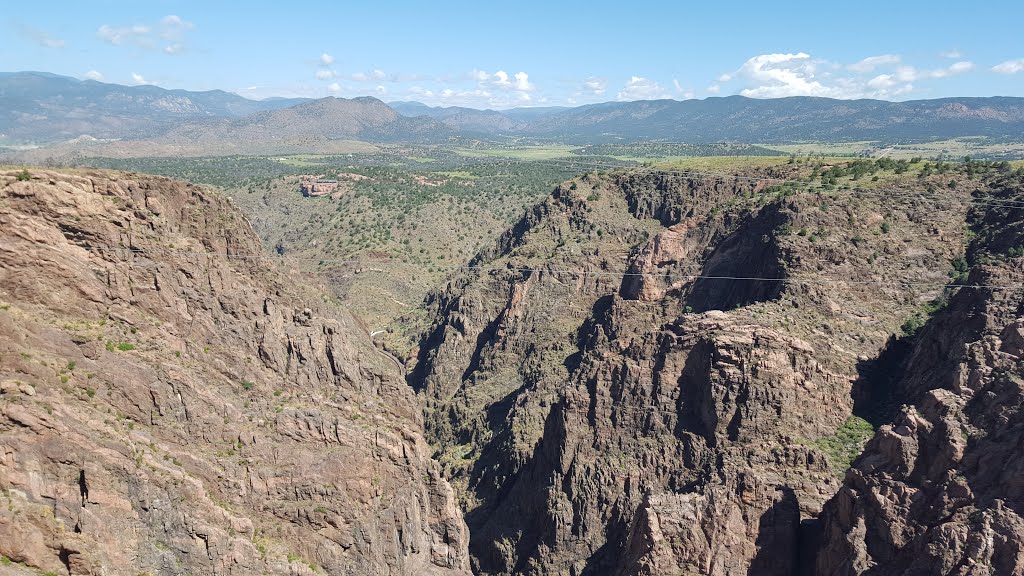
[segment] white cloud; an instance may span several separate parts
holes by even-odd
[[[272,97],[291,98],[323,98],[325,87],[322,85],[309,82],[297,82],[286,84],[261,84],[238,88],[234,91],[239,92],[244,92],[247,98],[260,99]]]
[[[706,91],[710,94],[716,94],[720,93],[721,88],[719,84],[710,84],[706,89]]]
[[[903,65],[900,56],[889,54],[867,57],[853,64],[843,65],[812,58],[809,54],[801,52],[784,54],[762,54],[749,59],[735,72],[722,76],[743,81],[747,85],[738,92],[745,96],[759,98],[772,98],[792,96],[814,96],[844,99],[863,98],[890,99],[910,93],[915,89],[914,83],[921,80],[946,78],[973,70],[974,64],[968,61],[958,61],[944,68],[921,70],[909,65]],[[869,77],[866,73],[873,72],[880,67],[887,70]]]
[[[490,87],[479,86],[474,89],[461,89],[447,88],[434,94],[433,98],[424,90],[413,96],[423,96],[426,103],[435,105],[498,108],[507,108],[530,105],[534,103],[533,97],[528,92],[521,92],[509,87],[503,88],[496,88],[488,81]],[[514,82],[509,79],[509,85],[514,86]]]
[[[606,78],[598,77],[589,77],[583,81],[582,91],[588,93],[594,96],[603,96],[607,89],[608,80]]]
[[[948,68],[948,72],[950,75],[954,74],[958,74],[972,70],[974,67],[974,63],[967,61],[963,61],[955,63]]]
[[[913,90],[913,84],[900,80],[892,74],[880,74],[869,80],[866,85],[871,91],[866,94],[875,97],[893,97],[908,93]]]
[[[97,30],[97,37],[110,44],[116,46],[128,45],[147,50],[155,49],[162,44],[161,50],[167,55],[180,55],[186,51],[185,39],[186,33],[194,28],[194,24],[176,15],[167,15],[154,25],[142,24],[136,24],[129,26],[113,26],[106,24],[100,26]]]
[[[943,58],[952,59],[959,59],[963,57],[962,53],[957,50],[950,50],[952,51],[943,52],[941,55]]]
[[[330,66],[334,64],[335,60],[334,56],[330,54],[325,52],[326,53],[322,53],[319,59],[321,64],[324,66]]]
[[[380,81],[388,78],[387,74],[383,71],[379,69],[375,69],[368,73],[364,72],[357,72],[350,75],[351,80],[359,82]],[[395,81],[399,80],[396,76]]]
[[[194,28],[194,24],[176,15],[167,15],[160,21],[159,30],[159,37],[172,43],[168,47],[182,46],[182,41],[186,33]],[[171,51],[166,48],[163,50],[169,54],[179,54],[182,50],[181,48]]]
[[[432,106],[461,106],[482,109],[486,108],[497,109],[504,109],[523,106],[543,105],[550,101],[541,94],[520,92],[512,89],[505,89],[474,87],[462,87],[432,88],[416,85],[402,91],[387,90],[387,96],[392,99],[399,100],[416,100]]]
[[[90,70],[83,74],[83,78],[90,80],[99,81],[103,81],[104,77],[103,74],[96,70]]]
[[[529,76],[526,72],[520,71],[511,76],[503,69],[492,73],[474,69],[470,74],[471,78],[477,82],[478,90],[488,90],[495,89],[500,91],[515,92],[514,98],[523,101],[531,101],[530,93],[536,90],[536,86],[529,81]]]
[[[385,86],[381,85],[377,85],[379,86],[376,86],[375,91],[378,95],[382,95],[382,96],[387,94],[387,90]]]
[[[529,82],[529,77],[527,73],[523,72],[519,72],[514,75],[515,81],[515,89],[522,92],[532,92],[535,88],[533,84]]]
[[[658,82],[645,78],[637,76],[633,76],[626,83],[623,88],[617,95],[617,99],[621,101],[644,100],[663,99],[669,97],[668,93],[664,90]]]
[[[683,99],[693,99],[695,96],[695,91],[691,88],[685,88],[681,85],[677,79],[673,79],[673,85],[677,94]]]
[[[334,70],[324,69],[319,70],[315,73],[315,77],[319,80],[330,80],[336,78],[337,74]]]
[[[338,93],[342,91],[342,88],[340,84],[336,82],[334,82],[328,86],[328,90],[333,93]]]
[[[194,28],[194,23],[186,21],[176,15],[167,15],[160,21],[163,28],[162,35],[163,37],[173,39],[176,32],[188,30]]]
[[[826,87],[815,78],[816,64],[807,53],[765,54],[748,59],[733,76],[745,79],[755,87],[743,89],[740,93],[745,96],[759,98],[774,98],[800,95],[805,96],[835,96],[834,91]]]
[[[131,78],[133,85],[156,85],[156,82],[150,81],[144,78],[142,75],[135,72],[131,72]]]
[[[922,77],[918,71],[913,66],[901,66],[896,71],[896,77],[901,81],[911,81],[916,80]]]
[[[717,79],[718,82],[727,82],[731,81],[733,77],[731,74],[727,73],[722,73]]]
[[[389,73],[387,76],[387,80],[391,82],[404,82],[441,81],[441,79],[433,76],[416,73]]]
[[[129,27],[114,27],[104,24],[97,29],[97,36],[101,39],[113,45],[121,45],[127,42],[131,42],[139,44],[151,45],[148,36],[150,31],[148,27],[142,25],[138,25]]]
[[[887,89],[899,83],[894,76],[890,74],[881,74],[868,81],[867,85],[872,88],[879,89]]]
[[[431,98],[435,95],[433,90],[430,90],[417,85],[412,87],[408,90],[409,94],[420,97]]]
[[[846,67],[852,71],[862,73],[872,72],[877,67],[897,64],[901,62],[901,56],[889,54],[883,54],[885,55],[873,56],[865,58]]]
[[[974,66],[973,62],[961,61],[952,64],[945,68],[929,70],[919,70],[911,66],[902,66],[896,69],[896,76],[903,81],[913,81],[925,79],[933,79],[944,78],[970,71]]]
[[[1015,74],[1024,71],[1024,58],[1019,59],[1008,60],[995,66],[990,69],[994,72],[1002,74]]]

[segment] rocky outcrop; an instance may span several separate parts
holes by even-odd
[[[338,192],[339,186],[339,182],[334,179],[308,178],[303,178],[300,183],[300,190],[303,196],[308,197],[314,197],[333,196]]]
[[[642,171],[581,178],[563,185],[473,263],[478,269],[457,279],[431,301],[436,322],[424,336],[412,382],[425,400],[428,434],[466,509],[474,566],[485,574],[794,574],[813,570],[814,520],[841,484],[842,456],[830,450],[854,411],[854,398],[862,376],[920,304],[940,295],[953,259],[963,251],[966,198],[950,193],[929,201],[913,195],[810,191],[770,185],[770,179],[798,166],[731,180]]]
[[[1013,248],[1024,245],[1024,187],[1018,178],[994,183],[992,200],[973,209],[971,223],[976,235],[968,253],[973,265],[966,287],[959,290],[916,338],[895,392],[903,407],[892,422],[882,426],[846,475],[844,485],[826,506],[822,518],[822,545],[817,557],[818,574],[914,574],[959,575],[1024,573],[1024,497],[1020,480],[1024,471],[1024,412],[1024,371],[1021,329],[1024,324],[1024,261]]]
[[[430,458],[418,405],[391,361],[377,352],[358,322],[274,271],[247,223],[227,200],[200,188],[160,178],[115,173],[34,171],[26,182],[14,172],[0,172],[0,491],[0,555],[41,571],[76,574],[314,574],[468,574],[467,531],[453,493]]]

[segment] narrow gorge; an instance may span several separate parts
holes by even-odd
[[[216,191],[166,178],[97,170],[0,171],[0,553],[7,561],[0,574],[311,574],[660,575],[1018,574],[1024,572],[1020,416],[1024,390],[1024,186],[1021,175],[992,164],[964,164],[952,173],[926,174],[885,186],[811,187],[804,164],[746,168],[728,176],[639,168],[585,174],[564,182],[427,297],[403,374],[399,356],[375,347],[368,327],[315,282],[271,257],[235,203]]]

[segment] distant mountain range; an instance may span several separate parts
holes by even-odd
[[[388,102],[390,107],[404,116],[426,116],[439,121],[455,131],[472,133],[495,134],[514,133],[523,131],[529,127],[531,123],[541,118],[571,109],[564,107],[543,107],[517,108],[501,111],[476,109],[464,107],[432,107],[422,103],[413,101]]]
[[[390,105],[402,114],[430,116],[457,131],[490,134],[517,134],[582,143],[614,141],[658,140],[689,143],[736,142],[780,143],[813,141],[828,142],[866,140],[901,141],[976,136],[1015,139],[1024,138],[1024,97],[954,98],[897,102],[877,100],[841,100],[813,97],[793,97],[773,99],[755,99],[738,96],[694,100],[662,100],[600,103],[570,108],[522,108],[504,111],[430,107],[417,102],[395,102]]]
[[[85,135],[100,139],[149,137],[167,130],[180,123],[212,118],[240,118],[259,112],[290,107],[308,101],[303,99],[274,98],[258,101],[220,90],[197,92],[182,90],[169,90],[150,85],[128,86],[83,80],[41,72],[0,73],[0,142],[43,143],[76,138]]]
[[[655,141],[700,143],[723,142],[755,142],[759,143],[928,140],[972,136],[1020,140],[1024,134],[1024,98],[1009,97],[933,99],[901,102],[795,97],[775,99],[752,99],[739,96],[680,101],[664,100],[601,103],[576,107],[520,108],[500,111],[455,107],[431,107],[418,102],[384,103],[374,97],[252,100],[220,90],[196,92],[147,86],[128,87],[37,72],[0,73],[0,145],[63,143],[61,147],[96,146],[95,140],[124,140],[111,153],[123,154],[134,148],[156,154],[263,153],[325,149],[333,141],[390,142],[437,142],[460,136],[492,138],[509,136],[572,143]],[[128,143],[145,141],[145,146]]]
[[[343,99],[329,97],[300,103],[291,107],[259,112],[240,118],[222,118],[182,124],[153,139],[156,143],[206,149],[217,148],[220,152],[241,154],[250,153],[271,154],[304,148],[325,150],[331,142],[341,141],[384,142],[422,142],[447,137],[452,131],[440,122],[426,116],[408,117],[401,115],[376,98],[366,97]]]
[[[664,140],[701,143],[725,141],[776,143],[799,141],[824,141],[941,139],[968,136],[982,136],[1020,139],[1024,133],[1024,98],[1001,97],[979,98],[952,98],[898,102],[875,100],[841,100],[813,97],[793,97],[774,99],[753,99],[740,96],[681,101],[667,100],[604,103],[583,106],[548,115],[526,126],[523,133],[548,136],[557,135],[570,139],[592,140],[604,137]]]

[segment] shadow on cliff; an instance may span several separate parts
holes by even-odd
[[[546,513],[548,509],[548,495],[552,489],[560,488],[555,485],[558,465],[558,441],[566,436],[563,413],[564,401],[553,406],[545,419],[544,432],[531,454],[513,474],[515,478],[510,481],[482,483],[478,480],[493,475],[494,470],[486,470],[489,458],[481,457],[474,466],[473,476],[479,481],[473,488],[480,501],[479,505],[465,514],[465,520],[470,529],[470,548],[475,573],[522,573],[526,571],[529,561],[534,558],[539,545],[553,536],[553,523]]]
[[[964,359],[966,344],[980,339],[984,335],[986,311],[985,302],[974,289],[964,288],[952,293],[926,321],[923,327],[914,334],[901,337],[891,336],[885,347],[877,357],[857,363],[858,377],[850,390],[854,403],[854,414],[870,422],[876,427],[890,422],[898,416],[902,405],[916,403],[924,392],[934,388],[955,389],[959,371],[959,366]],[[971,283],[985,283],[984,278],[972,277]]]
[[[507,456],[513,439],[507,418],[525,389],[532,387],[536,383],[524,381],[523,385],[488,407],[486,414],[487,426],[498,433],[484,447],[471,472],[471,487],[480,504],[464,516],[471,533],[470,549],[479,573],[523,573],[536,558],[538,547],[554,537],[554,521],[548,512],[548,494],[552,491],[567,493],[568,487],[557,484],[556,478],[569,478],[560,468],[561,443],[567,436],[565,420],[565,398],[553,404],[544,421],[542,436],[529,456],[517,462]],[[613,329],[609,315],[615,298],[609,295],[600,298],[594,303],[590,316],[576,332],[576,351],[565,357],[563,364],[569,373],[575,373],[584,362],[584,351],[592,348],[601,335],[614,339]],[[589,568],[591,564],[606,566],[607,549],[602,548],[589,556],[588,567],[582,574],[602,574]],[[619,528],[624,534],[629,527],[623,523]]]
[[[705,312],[711,310],[729,310],[757,302],[774,300],[780,297],[785,286],[786,271],[782,252],[776,238],[776,230],[787,220],[777,204],[764,208],[756,217],[746,221],[717,245],[701,269],[700,276],[689,290],[685,300],[685,305],[695,312]]]
[[[618,573],[614,571],[619,565],[626,551],[624,545],[627,541],[629,534],[629,524],[622,519],[622,514],[617,504],[613,509],[612,516],[608,521],[605,529],[606,542],[591,554],[580,576],[603,576]]]
[[[680,391],[677,401],[677,413],[680,415],[674,430],[674,435],[678,438],[683,438],[688,432],[704,439],[710,449],[718,445],[715,433],[718,423],[718,415],[710,384],[710,375],[715,349],[711,342],[703,339],[693,345],[686,358],[683,370],[678,383]]]
[[[854,403],[853,414],[866,420],[876,427],[889,422],[898,414],[902,401],[898,392],[898,386],[906,370],[906,363],[913,349],[913,339],[905,337],[899,339],[893,334],[877,357],[859,361],[856,366],[858,376],[851,387],[851,395]]]
[[[781,498],[762,514],[759,520],[758,535],[755,542],[758,552],[750,563],[747,576],[800,576],[801,525],[800,518],[800,508],[797,496],[794,490],[787,486],[779,486],[775,489],[781,493]]]
[[[407,384],[417,393],[421,392],[426,386],[426,379],[434,360],[433,353],[441,346],[444,341],[447,323],[439,322],[434,326],[419,340],[416,363],[413,369],[406,377]]]
[[[599,329],[610,339],[614,338],[613,329],[611,325],[610,313],[614,303],[614,296],[606,295],[597,299],[594,303],[590,314],[577,330],[575,341],[576,351],[565,358],[563,363],[569,374],[574,374],[581,364],[585,350],[594,348]]]
[[[503,322],[508,308],[506,308],[486,325],[486,326],[478,335],[475,343],[474,350],[469,363],[461,376],[461,380],[464,382],[472,377],[472,376],[480,367],[484,351],[494,340],[499,328]]]

